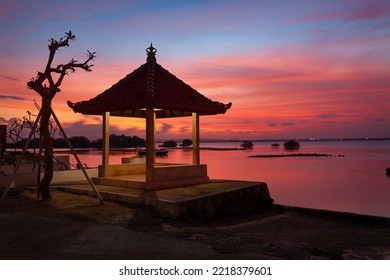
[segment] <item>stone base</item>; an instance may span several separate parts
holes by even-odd
[[[262,182],[228,181],[213,180],[210,183],[200,184],[179,188],[152,191],[148,191],[100,185],[96,186],[103,199],[118,202],[138,205],[151,206],[159,209],[161,213],[176,219],[187,221],[206,221],[225,217],[240,216],[258,212],[273,206],[273,200],[271,197],[266,183]],[[74,193],[95,196],[95,194],[89,185],[71,185],[58,187],[59,190]]]
[[[229,188],[230,183],[224,188],[220,192],[201,196],[195,198],[168,204],[162,204],[159,208],[167,212],[174,217],[186,221],[205,221],[224,218],[225,217],[233,217],[242,216],[255,213],[265,209],[270,208],[273,204],[273,200],[270,196],[266,183],[257,183],[235,188]],[[200,186],[199,190],[203,190],[202,186]]]

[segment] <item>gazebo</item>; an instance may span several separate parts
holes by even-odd
[[[99,177],[92,179],[98,184],[106,184],[148,190],[152,190],[191,185],[208,182],[207,166],[200,163],[199,140],[199,116],[223,114],[231,107],[232,103],[226,104],[210,100],[169,72],[156,62],[156,50],[151,44],[147,50],[147,59],[145,63],[99,95],[89,100],[75,103],[68,101],[68,106],[73,109],[75,113],[79,113],[87,115],[103,115],[103,143],[102,164],[99,168]],[[109,165],[109,122],[110,116],[146,118],[146,162],[115,165]],[[185,117],[192,116],[193,165],[157,163],[155,155],[156,150],[155,119],[162,118]]]

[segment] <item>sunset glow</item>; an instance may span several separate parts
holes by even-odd
[[[201,138],[230,139],[390,137],[390,6],[388,1],[333,0],[328,1],[134,1],[1,1],[0,16],[2,41],[0,45],[0,123],[6,123],[14,118],[25,116],[27,109],[36,113],[33,100],[40,100],[39,95],[27,88],[26,83],[40,71],[44,70],[48,54],[47,45],[50,38],[58,39],[71,29],[77,39],[58,54],[54,65],[66,62],[71,58],[83,60],[87,49],[97,53],[92,72],[78,71],[67,76],[61,87],[62,91],[54,98],[53,107],[69,135],[83,135],[89,137],[101,137],[101,117],[76,114],[67,106],[66,101],[76,102],[89,99],[99,94],[146,62],[146,49],[152,41],[157,50],[157,63],[210,99],[234,105],[223,115],[201,117]],[[157,139],[191,137],[191,118],[157,120]],[[144,137],[145,120],[141,119],[111,118],[111,132]]]

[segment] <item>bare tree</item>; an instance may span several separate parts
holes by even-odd
[[[64,34],[67,35],[57,40],[52,38],[49,40],[50,44],[48,45],[49,51],[49,57],[44,72],[38,72],[36,77],[31,79],[27,84],[29,88],[37,92],[41,97],[41,107],[40,112],[41,116],[40,121],[40,133],[44,158],[45,173],[38,187],[38,191],[42,195],[42,199],[50,199],[51,197],[49,187],[53,177],[53,139],[51,134],[49,125],[52,112],[52,101],[56,94],[62,90],[59,89],[64,78],[69,72],[73,73],[79,68],[88,71],[92,71],[91,68],[94,65],[89,63],[95,59],[95,52],[87,51],[87,58],[84,62],[80,62],[72,58],[68,63],[58,65],[54,67],[52,65],[56,52],[65,47],[69,47],[69,42],[75,40],[75,35],[70,31]]]

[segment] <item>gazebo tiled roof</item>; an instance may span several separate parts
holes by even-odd
[[[147,62],[119,81],[104,92],[89,100],[75,103],[68,101],[68,106],[72,108],[75,112],[90,115],[100,115],[107,111],[113,116],[138,117],[145,118],[145,108],[151,108],[155,109],[156,118],[163,118],[189,116],[193,113],[197,113],[200,115],[209,115],[224,114],[231,107],[231,103],[225,104],[211,100],[206,97],[182,81],[158,64],[155,57],[156,49],[151,45],[147,50]]]

